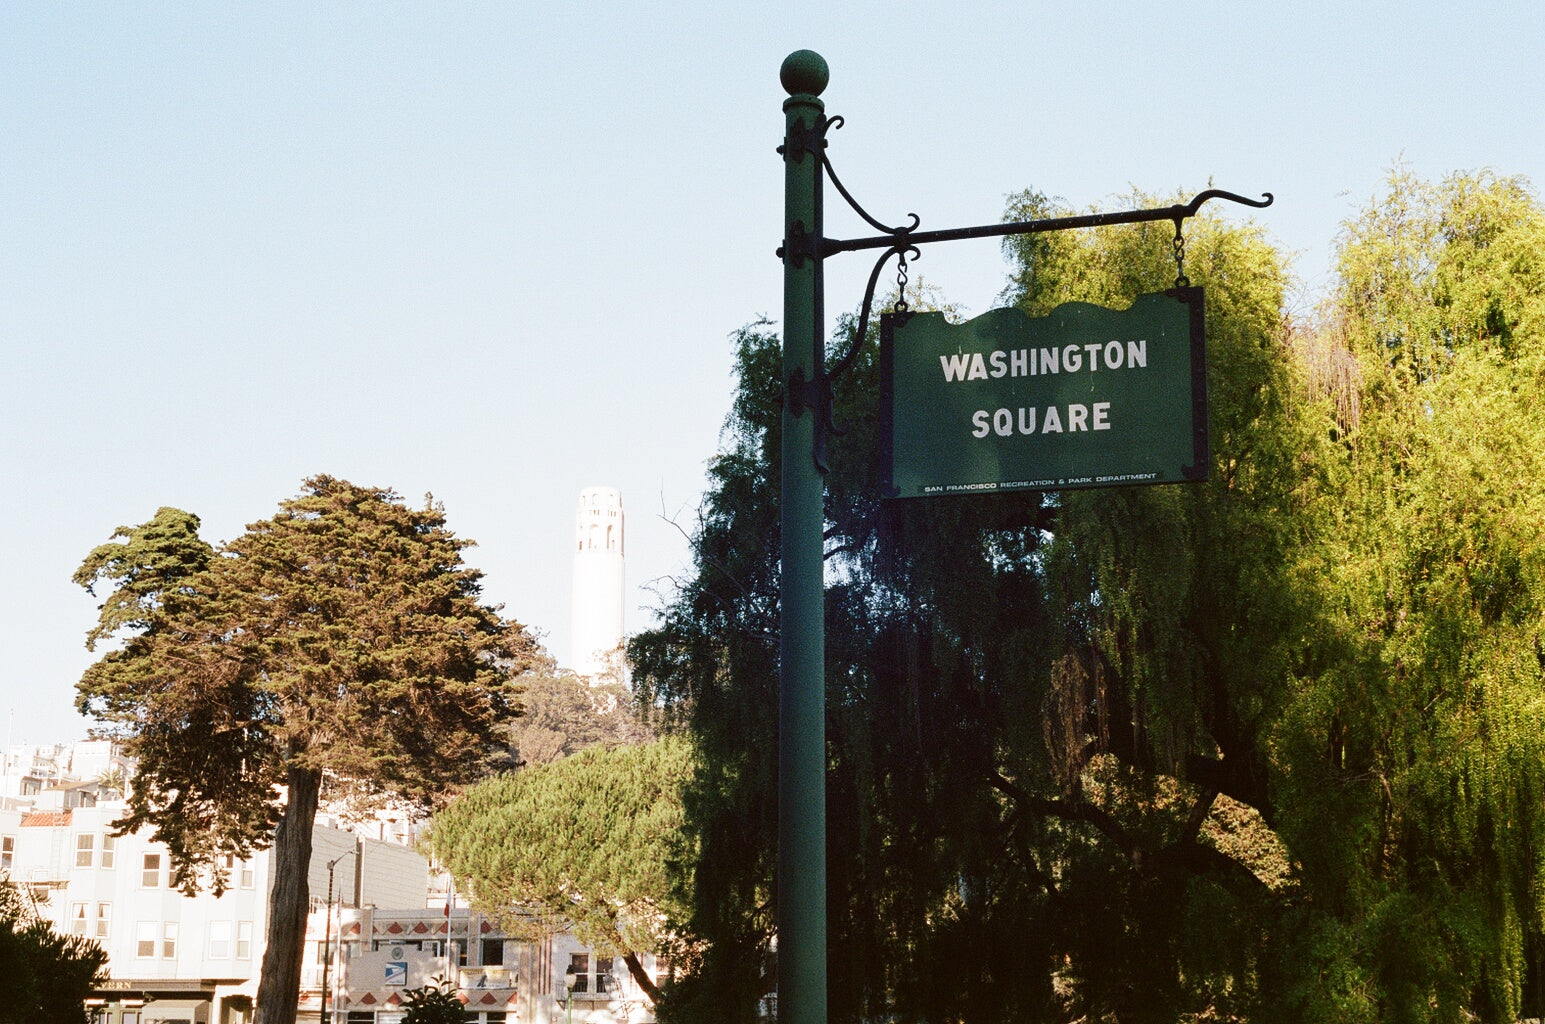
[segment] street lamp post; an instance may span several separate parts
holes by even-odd
[[[564,982],[566,994],[566,1024],[572,1024],[572,996],[579,977],[572,962],[564,974]]]
[[[331,930],[331,921],[334,886],[334,873],[336,865],[343,859],[354,854],[355,850],[350,850],[327,862],[328,880],[328,891],[324,914],[325,919],[321,1003],[319,1010],[319,1024],[327,1024],[329,996],[329,976],[332,963]]]

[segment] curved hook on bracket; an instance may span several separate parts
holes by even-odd
[[[849,368],[861,349],[866,336],[875,289],[880,271],[893,255],[913,259],[921,259],[921,252],[918,247],[905,241],[905,229],[898,229],[897,234],[901,236],[894,246],[884,251],[875,264],[869,276],[854,337],[848,349],[827,374],[829,379],[834,380]]]
[[[835,172],[824,150],[820,154],[824,170],[842,197],[859,216],[878,231],[893,235],[904,234],[916,229],[920,224],[920,217],[914,213],[907,214],[912,220],[912,224],[903,228],[890,227],[880,222],[861,207],[845,187]],[[823,123],[821,130],[823,137],[827,130],[841,128],[845,122],[841,115],[834,115]]]
[[[1262,193],[1263,199],[1259,201],[1248,198],[1228,191],[1216,189],[1207,189],[1197,194],[1190,203],[1180,208],[1185,211],[1184,216],[1188,217],[1196,215],[1201,205],[1212,199],[1222,199],[1256,208],[1263,208],[1271,206],[1274,201],[1274,195],[1269,192]]]

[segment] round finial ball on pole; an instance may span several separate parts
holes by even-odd
[[[821,55],[811,50],[803,49],[791,53],[784,61],[780,69],[780,82],[790,95],[806,94],[818,96],[829,82],[829,67]]]

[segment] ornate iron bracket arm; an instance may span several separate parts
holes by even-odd
[[[920,259],[921,251],[908,240],[922,221],[914,211],[907,215],[911,220],[910,225],[894,227],[884,224],[867,212],[845,188],[824,150],[821,157],[825,173],[849,207],[876,230],[886,233],[890,244],[875,264],[868,279],[855,336],[847,351],[827,374],[828,380],[834,380],[848,369],[862,347],[862,341],[866,334],[875,290],[879,274],[886,262],[893,256],[905,257],[909,253]],[[845,123],[841,116],[834,116],[826,120],[825,127],[829,129],[840,129]],[[830,248],[830,240],[821,239],[819,256],[823,259],[837,251]],[[833,421],[827,424],[834,432],[838,429]]]
[[[921,254],[918,246],[929,242],[1052,232],[1072,229],[1169,220],[1175,223],[1178,238],[1184,220],[1197,214],[1203,204],[1214,199],[1221,199],[1256,208],[1268,207],[1275,201],[1271,192],[1264,193],[1260,201],[1223,190],[1209,189],[1197,194],[1190,202],[1152,209],[1081,215],[921,232],[915,230],[920,222],[915,213],[911,226],[893,228],[880,224],[861,209],[838,181],[823,152],[823,164],[844,198],[867,222],[888,234],[858,239],[820,239],[820,255],[822,259],[838,253],[881,248],[885,249],[870,275],[853,343],[827,376],[834,379],[849,367],[861,349],[867,330],[875,287],[880,270],[891,255]]]
[[[820,154],[825,172],[842,197],[859,216],[878,231],[885,232],[893,236],[904,235],[916,229],[920,223],[920,217],[915,213],[907,214],[912,220],[912,225],[905,227],[890,227],[880,222],[863,209],[841,182],[824,150]],[[834,116],[825,122],[824,129],[840,129],[845,122],[841,116]]]
[[[1223,190],[1210,189],[1200,193],[1188,203],[1152,209],[1081,215],[921,232],[905,231],[904,241],[913,246],[934,242],[1038,233],[1118,224],[1182,220],[1196,215],[1202,205],[1212,199],[1223,199],[1256,208],[1269,207],[1275,199],[1271,193],[1263,193],[1263,200],[1254,200]],[[894,234],[845,240],[828,238],[821,241],[822,258],[839,253],[897,246],[904,239]]]
[[[835,380],[848,370],[862,348],[867,333],[874,293],[880,271],[892,256],[900,256],[904,259],[909,252],[916,259],[922,255],[917,248],[899,240],[896,245],[885,251],[876,262],[868,279],[857,326],[848,349],[824,375],[825,387],[821,395],[824,405],[822,413],[822,428],[817,437],[817,463],[823,473],[827,472],[825,434],[843,435],[845,431],[836,419],[834,385]]]
[[[849,239],[825,238],[798,221],[791,225],[784,245],[776,251],[781,260],[786,254],[797,267],[807,259],[822,261],[838,253],[883,248],[869,276],[854,336],[846,352],[828,368],[818,351],[816,379],[806,380],[800,376],[787,382],[784,395],[796,414],[810,408],[818,417],[815,460],[822,473],[827,472],[825,438],[827,433],[843,433],[835,421],[832,383],[849,369],[861,350],[869,327],[874,294],[881,269],[893,257],[920,259],[920,245],[934,242],[1030,234],[1131,223],[1173,221],[1176,231],[1177,286],[1184,285],[1182,224],[1210,200],[1221,199],[1256,208],[1270,207],[1275,198],[1268,191],[1258,201],[1225,190],[1209,189],[1197,194],[1187,203],[1152,209],[1090,214],[929,231],[917,231],[922,219],[915,213],[908,213],[911,223],[903,226],[887,226],[867,212],[844,186],[827,156],[827,132],[844,126],[843,117],[834,116],[808,126],[801,121],[789,137],[789,151],[779,146],[786,160],[802,161],[807,153],[819,158],[824,172],[848,206],[881,235]]]

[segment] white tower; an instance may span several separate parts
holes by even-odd
[[[624,521],[620,490],[608,487],[589,487],[581,491],[576,523],[576,541],[573,584],[571,668],[581,676],[596,676],[612,668],[611,655],[623,639],[624,587]]]

